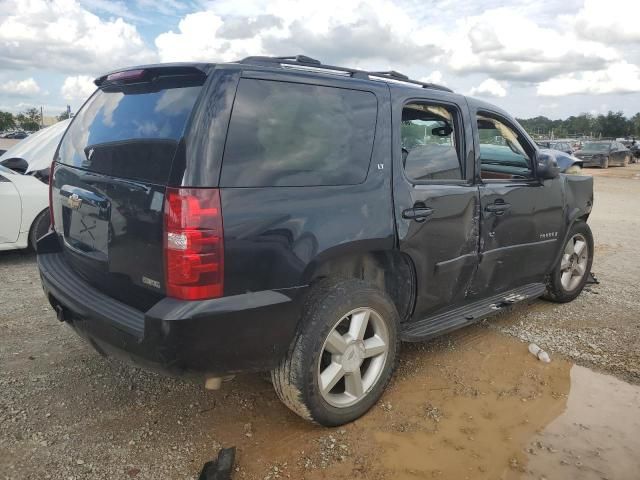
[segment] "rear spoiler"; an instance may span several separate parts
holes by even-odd
[[[117,84],[128,83],[138,81],[150,75],[154,77],[159,76],[182,76],[201,75],[206,76],[215,65],[204,63],[169,63],[165,64],[156,64],[135,66],[122,69],[114,70],[94,79],[94,84],[98,87],[109,84]]]

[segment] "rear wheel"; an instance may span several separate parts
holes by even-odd
[[[29,235],[29,248],[36,252],[37,241],[40,237],[44,236],[48,231],[50,224],[50,220],[49,209],[47,208],[38,215],[32,223]]]
[[[601,168],[605,169],[609,167],[609,157],[605,157],[605,158],[601,160]]]
[[[387,295],[370,284],[358,279],[353,279],[330,283],[325,283],[315,288],[304,310],[299,331],[286,358],[272,373],[273,384],[279,397],[289,408],[302,417],[325,426],[336,426],[355,420],[369,410],[381,395],[393,372],[399,344],[397,330],[399,319],[394,305]]]
[[[549,300],[562,303],[571,301],[579,295],[585,286],[593,261],[594,242],[590,228],[585,222],[580,221],[574,224],[571,229],[558,265],[554,269],[547,283],[547,290],[544,297]]]
[[[623,163],[623,167],[625,167],[629,165],[630,161],[630,156],[626,154]]]

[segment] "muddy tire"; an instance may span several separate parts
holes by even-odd
[[[544,298],[551,301],[562,303],[572,301],[581,293],[588,279],[593,260],[594,245],[592,233],[586,222],[578,221],[572,226],[559,261],[548,279],[546,292]]]
[[[47,208],[38,215],[33,222],[30,229],[28,241],[29,241],[29,248],[34,251],[36,251],[37,240],[41,237],[47,233],[50,225],[50,220],[49,209]]]
[[[372,285],[359,279],[350,279],[335,281],[323,281],[314,287],[304,307],[299,329],[286,357],[272,373],[272,381],[277,395],[286,406],[305,419],[326,426],[338,426],[355,420],[368,411],[381,396],[393,373],[399,346],[398,326],[399,318],[395,306],[388,296]]]

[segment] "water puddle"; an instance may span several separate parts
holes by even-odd
[[[298,418],[280,404],[267,384],[253,377],[245,377],[217,394],[215,408],[193,418],[193,430],[212,433],[222,444],[238,446],[237,470],[233,478],[250,480],[303,479],[411,480],[422,479],[522,479],[639,480],[640,472],[640,388],[572,364],[554,355],[550,364],[542,363],[528,352],[527,345],[490,329],[474,326],[431,344],[404,345],[398,370],[394,379],[379,403],[363,418],[341,428],[331,429],[314,426]],[[198,442],[199,458],[210,458],[211,444]]]
[[[303,478],[446,479],[566,479],[640,479],[640,388],[556,358],[549,364],[544,364],[528,353],[527,345],[477,327],[454,336],[451,344],[424,351],[425,347],[414,346],[405,351],[399,377],[376,409],[347,429],[355,455],[325,471],[304,473]]]

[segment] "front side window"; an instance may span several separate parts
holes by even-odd
[[[406,175],[409,180],[417,182],[433,180],[461,180],[463,176],[460,159],[458,140],[459,136],[456,132],[455,112],[442,106],[419,102],[407,104],[403,109],[400,133],[403,163]]]
[[[492,115],[478,114],[477,119],[479,138],[479,146],[481,166],[481,178],[486,179],[494,179],[505,180],[527,178],[532,176],[533,172],[531,159],[528,153],[526,144],[517,131]]]
[[[377,101],[375,95],[369,92],[313,85],[252,79],[240,79],[229,126],[222,167],[221,186],[230,187],[345,185],[362,183],[366,178],[371,157],[377,117]]]

